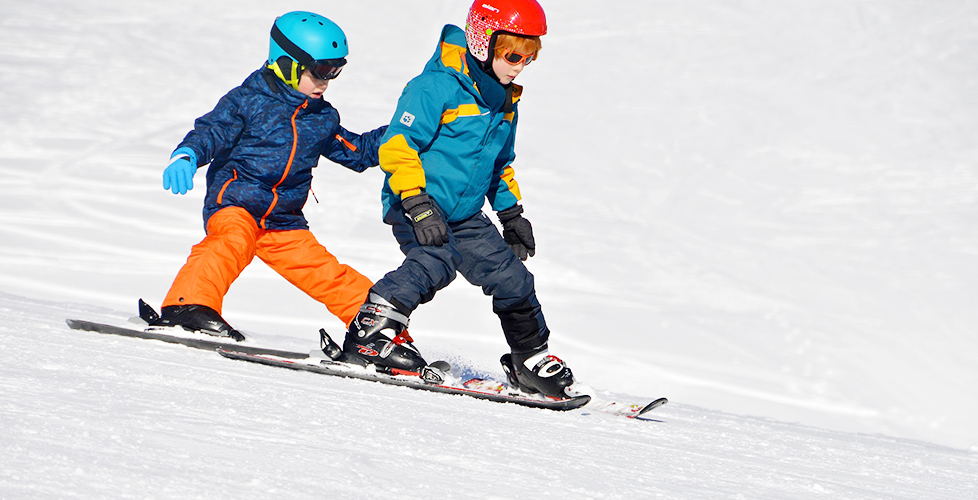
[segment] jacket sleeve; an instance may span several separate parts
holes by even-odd
[[[246,123],[246,118],[242,112],[237,93],[233,90],[221,98],[213,110],[195,120],[194,127],[184,138],[177,148],[187,147],[193,150],[196,154],[198,162],[197,167],[211,163],[219,154],[232,148],[239,138]]]
[[[387,182],[391,191],[402,199],[420,193],[426,186],[425,174],[419,154],[431,144],[437,132],[445,106],[444,92],[436,80],[423,75],[408,83],[399,99],[393,118],[379,149],[380,167],[390,174]]]
[[[357,134],[349,131],[342,127],[337,127],[337,133],[332,137],[328,152],[324,155],[330,160],[345,166],[355,171],[360,172],[379,164],[379,150],[380,140],[388,128],[386,125],[362,134]]]
[[[494,164],[493,183],[486,195],[494,211],[501,211],[512,207],[522,200],[518,185],[515,179],[515,172],[511,164],[515,159],[515,139],[518,114],[514,112],[511,132]]]

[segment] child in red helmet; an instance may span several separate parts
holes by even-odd
[[[421,74],[406,85],[380,148],[380,167],[387,173],[383,191],[384,217],[406,257],[401,266],[376,283],[357,317],[350,323],[343,349],[346,356],[403,369],[417,369],[410,362],[425,363],[420,357],[391,360],[380,355],[407,326],[409,314],[420,304],[428,301],[460,273],[490,296],[511,351],[500,359],[512,383],[525,391],[557,398],[567,397],[564,389],[574,382],[571,370],[548,350],[549,331],[535,293],[533,278],[521,261],[535,254],[535,244],[530,223],[522,216],[521,197],[512,166],[521,87],[512,81],[540,54],[542,36],[547,32],[544,11],[535,0],[477,0],[471,5],[465,30],[449,25],[444,28],[437,49]],[[481,209],[487,199],[504,227],[502,236]],[[408,360],[402,367],[395,363]]]
[[[372,283],[353,268],[339,263],[313,236],[301,211],[310,191],[313,169],[321,156],[359,172],[378,164],[378,145],[385,126],[359,136],[341,127],[338,112],[322,98],[329,81],[340,74],[348,56],[347,39],[340,27],[325,17],[309,12],[290,12],[276,19],[272,27],[268,63],[223,97],[212,111],[199,118],[173,154],[163,176],[163,187],[181,195],[193,188],[193,177],[198,167],[209,164],[204,211],[206,237],[194,247],[186,263],[179,272],[164,301],[158,325],[174,325],[223,337],[244,338],[221,317],[223,298],[232,283],[255,256],[326,307],[346,324],[354,318]]]

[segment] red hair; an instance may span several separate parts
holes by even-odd
[[[533,54],[536,60],[542,47],[542,43],[539,36],[519,36],[506,33],[501,33],[497,36],[494,48],[494,57],[500,57],[506,52],[512,52],[520,54]]]

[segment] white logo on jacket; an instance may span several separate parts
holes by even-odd
[[[414,115],[410,113],[405,111],[402,115],[399,121],[403,124],[409,127],[411,126],[415,118],[415,116]]]

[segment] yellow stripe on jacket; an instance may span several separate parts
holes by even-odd
[[[402,133],[392,137],[379,147],[380,168],[391,174],[388,184],[392,191],[403,199],[409,196],[419,194],[426,185],[425,173],[418,152],[412,149]]]
[[[442,113],[441,120],[441,124],[445,124],[450,123],[459,117],[470,116],[479,116],[483,113],[477,104],[461,104],[458,108],[450,109]]]
[[[518,202],[522,199],[518,184],[515,179],[515,170],[510,166],[506,166],[503,170],[500,176],[501,180],[507,185],[510,192],[515,196]]]

